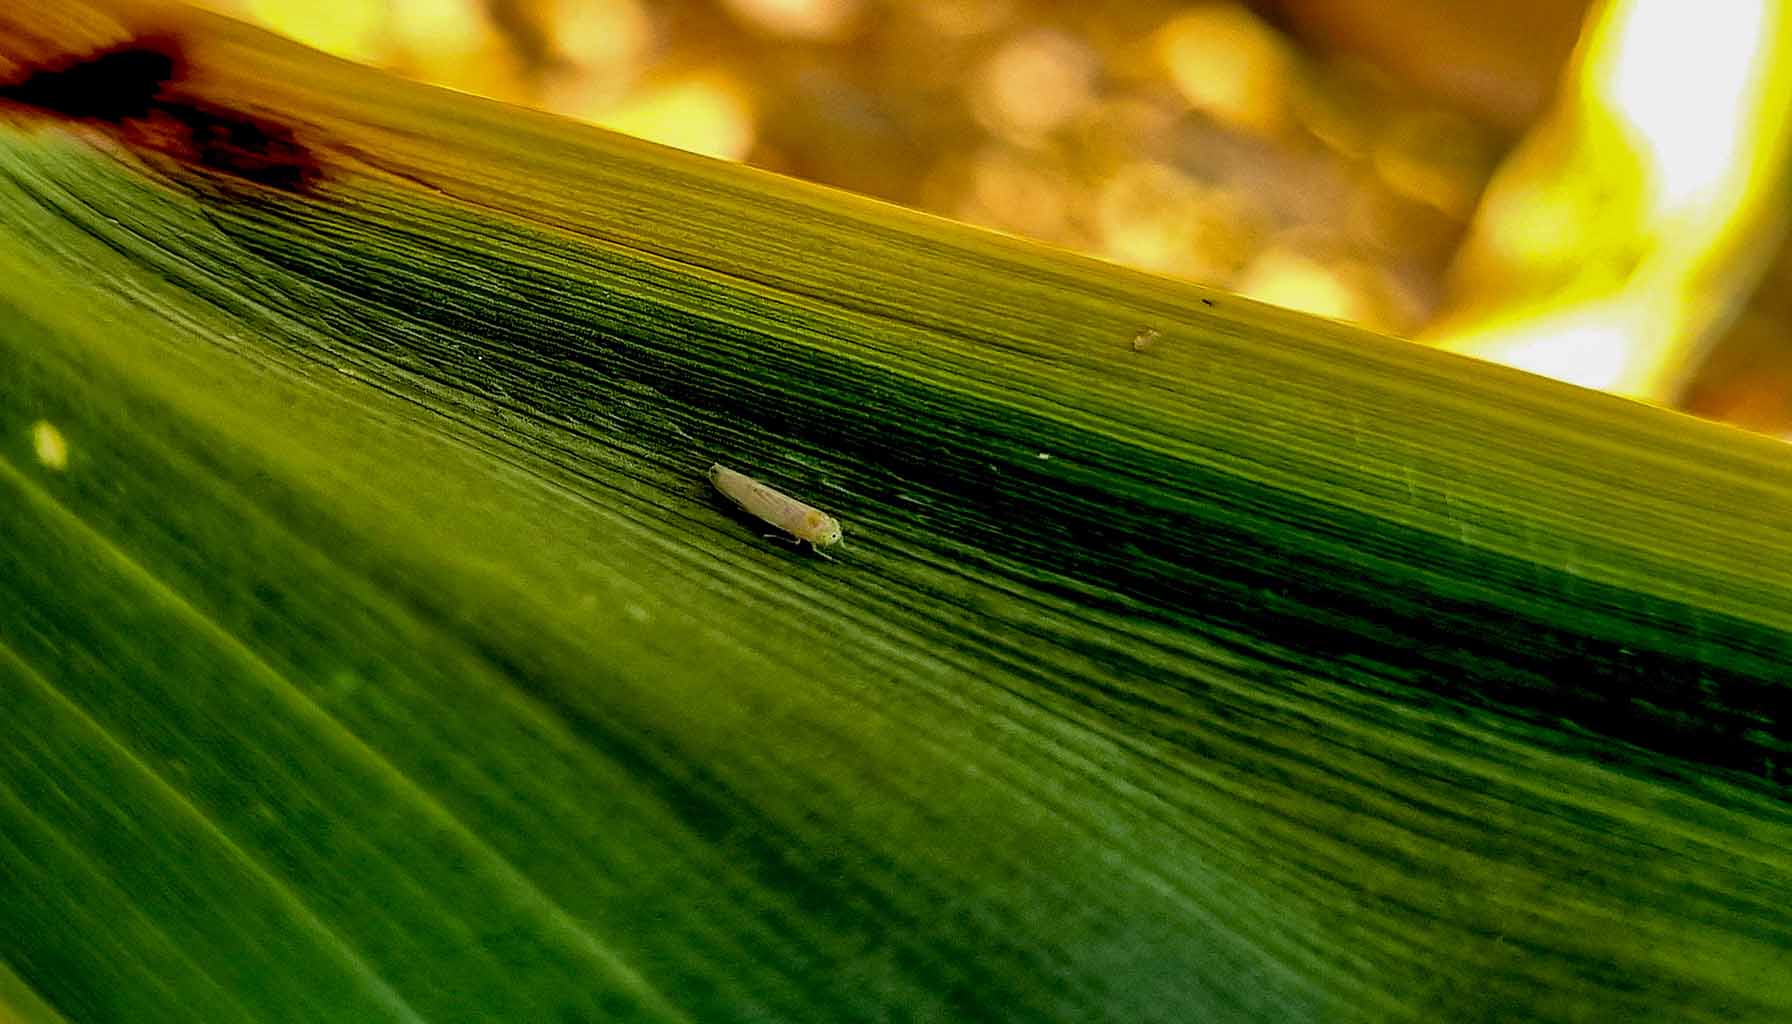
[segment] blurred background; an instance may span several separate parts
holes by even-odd
[[[1788,140],[1792,128],[1792,0],[1267,0],[1210,2],[997,0],[202,0],[202,4],[334,53],[418,79],[546,110],[693,151],[837,186],[1130,265],[1792,439],[1792,254],[1786,247]]]

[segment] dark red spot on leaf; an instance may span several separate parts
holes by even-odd
[[[75,118],[114,122],[146,115],[155,96],[174,76],[177,63],[172,55],[153,48],[137,47],[106,52],[59,68],[36,68],[15,84],[0,86],[0,99]]]
[[[314,153],[298,139],[291,126],[198,96],[180,86],[186,68],[180,48],[172,39],[139,39],[127,45],[73,59],[46,63],[0,85],[0,102],[27,107],[38,112],[113,127],[128,145],[161,153],[191,164],[286,190],[302,190],[322,175]]]

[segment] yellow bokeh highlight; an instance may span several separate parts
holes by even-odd
[[[486,18],[476,0],[386,0],[391,32],[406,50],[418,54],[468,54],[482,47],[488,31]]]
[[[770,35],[817,41],[835,41],[849,36],[856,27],[862,12],[862,0],[722,0],[723,5],[740,20]]]
[[[1705,3],[1637,0],[1612,4],[1586,52],[1580,87],[1582,106],[1621,123],[1645,159],[1657,214],[1667,213],[1733,183],[1734,173],[1757,133],[1747,114],[1756,104],[1752,94],[1773,69],[1764,66],[1776,5],[1768,0],[1727,0]]]
[[[1124,165],[1101,185],[1096,198],[1095,215],[1102,254],[1119,262],[1155,272],[1223,285],[1246,263],[1257,242],[1257,218],[1240,197],[1198,182],[1169,165],[1148,160]]]
[[[907,0],[906,8],[938,35],[956,38],[973,37],[996,31],[1014,20],[1018,13],[1016,0]]]
[[[1630,383],[1648,375],[1650,355],[1660,344],[1659,336],[1675,322],[1670,310],[1654,317],[1646,304],[1618,300],[1531,309],[1515,308],[1507,316],[1490,322],[1484,330],[1462,332],[1449,347],[1491,361],[1587,388],[1623,392],[1630,390]]]
[[[754,114],[746,94],[733,80],[717,75],[699,75],[643,89],[620,106],[595,119],[601,126],[680,149],[731,161],[741,161],[751,149],[755,138]]]
[[[600,69],[613,76],[620,69],[635,70],[654,39],[652,21],[645,7],[637,0],[556,0],[551,21],[559,54],[584,69]]]
[[[1368,307],[1363,297],[1338,269],[1312,257],[1288,250],[1271,248],[1258,257],[1235,286],[1240,294],[1259,301],[1317,316],[1362,323],[1368,316]]]
[[[383,64],[401,73],[450,87],[480,94],[502,93],[513,87],[514,65],[504,59],[480,0],[388,0],[390,49]]]
[[[365,62],[379,62],[387,53],[388,5],[381,0],[278,0],[242,0],[243,13],[264,25],[294,39],[340,57]]]
[[[589,122],[602,123],[631,98],[646,67],[655,38],[655,25],[639,0],[555,0],[547,10],[555,44],[555,66],[538,81],[532,100],[544,109]]]
[[[1084,45],[1066,34],[1050,30],[1031,30],[1005,41],[982,67],[972,86],[972,109],[979,122],[996,135],[1022,142],[1056,129],[1086,110],[1091,104],[1097,61]]]
[[[990,147],[976,155],[971,163],[968,196],[959,211],[963,219],[1019,235],[1048,240],[1058,239],[1064,234],[1068,212],[1067,180],[1059,169],[1021,151]]]
[[[1699,350],[1734,315],[1785,230],[1784,200],[1792,135],[1792,0],[1734,0],[1696,5],[1674,0],[1609,0],[1596,8],[1557,106],[1492,181],[1453,269],[1454,301],[1430,336],[1439,346],[1658,403],[1674,401]]]
[[[1296,61],[1280,34],[1236,3],[1213,3],[1196,6],[1165,24],[1156,35],[1156,50],[1174,85],[1191,106],[1227,126],[1260,134],[1273,134],[1282,130],[1290,118],[1290,85]]]

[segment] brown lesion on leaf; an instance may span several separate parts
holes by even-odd
[[[313,152],[298,140],[289,126],[195,97],[176,95],[152,104],[148,117],[129,123],[129,140],[205,167],[290,191],[302,191],[314,183],[323,172]]]
[[[8,81],[0,83],[0,100],[71,118],[115,123],[146,116],[154,99],[182,69],[177,49],[167,40],[136,40],[123,46],[93,54],[54,59],[35,66],[14,66]]]
[[[130,146],[161,153],[180,161],[289,191],[304,190],[321,178],[322,168],[313,151],[300,140],[290,125],[197,95],[186,85],[188,64],[176,36],[144,36],[99,51],[24,64],[12,61],[0,83],[0,113],[6,105],[49,116],[103,125]]]

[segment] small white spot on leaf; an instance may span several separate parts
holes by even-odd
[[[61,471],[66,469],[68,462],[68,445],[66,439],[56,427],[47,421],[39,420],[32,425],[31,432],[35,455],[43,466],[54,471]]]

